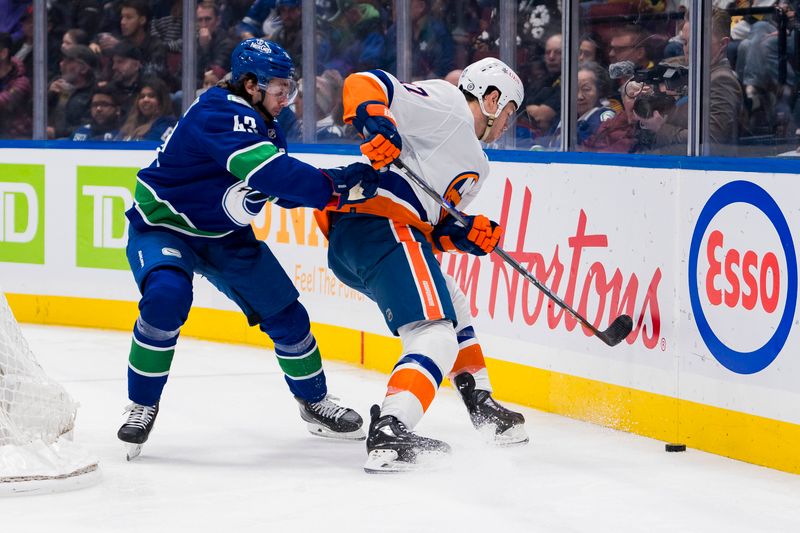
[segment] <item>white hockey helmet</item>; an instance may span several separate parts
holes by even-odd
[[[469,65],[462,71],[458,84],[458,88],[476,97],[484,114],[491,119],[496,118],[509,102],[513,100],[518,110],[522,106],[524,94],[523,84],[517,74],[503,62],[495,58],[487,57]],[[493,115],[487,113],[483,104],[483,97],[489,87],[496,87],[500,92],[497,112]]]

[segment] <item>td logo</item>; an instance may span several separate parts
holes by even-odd
[[[84,267],[125,270],[129,268],[125,254],[128,224],[124,213],[132,204],[138,168],[100,167],[92,167],[78,166],[77,171],[77,223],[76,266]]]
[[[4,262],[44,264],[44,165],[0,164],[0,261]]]
[[[761,371],[772,363],[783,348],[793,324],[798,290],[798,264],[789,226],[776,201],[762,188],[752,182],[734,181],[724,185],[711,196],[699,215],[692,236],[689,253],[689,291],[691,307],[700,335],[713,356],[727,369],[740,374],[751,374]]]

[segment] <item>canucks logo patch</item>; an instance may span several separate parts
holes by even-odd
[[[615,117],[616,113],[612,110],[606,110],[601,113],[599,118],[601,123],[611,119]]]
[[[163,247],[161,251],[163,256],[170,256],[180,258],[182,258],[182,255],[180,251],[176,249],[167,247]]]

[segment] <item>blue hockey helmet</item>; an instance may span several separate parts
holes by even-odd
[[[233,51],[231,58],[231,82],[237,82],[246,74],[251,73],[256,77],[258,86],[265,91],[271,79],[275,78],[291,80],[294,73],[294,67],[291,57],[280,45],[268,40],[257,38],[250,38],[239,43]]]

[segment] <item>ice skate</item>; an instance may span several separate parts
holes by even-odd
[[[309,432],[314,435],[329,438],[348,440],[365,440],[365,434],[362,428],[363,421],[360,415],[352,409],[341,406],[334,402],[337,398],[328,395],[320,401],[312,403],[295,396],[299,406],[301,418],[306,422]]]
[[[143,445],[147,440],[152,429],[159,409],[158,404],[153,407],[132,403],[124,411],[129,412],[128,419],[120,428],[117,435],[119,439],[126,443],[127,455],[127,460],[130,461],[136,458],[141,452]]]
[[[373,405],[371,409],[371,420],[367,442],[368,458],[363,469],[368,473],[393,473],[435,468],[443,466],[444,460],[451,452],[450,446],[446,443],[438,440],[417,435],[408,431],[403,423],[392,415],[380,416],[380,406]]]
[[[470,373],[464,372],[455,377],[454,383],[462,398],[467,408],[474,427],[482,433],[490,444],[501,446],[510,446],[523,445],[529,441],[524,426],[525,420],[522,414],[509,410],[494,400],[488,391],[477,389],[474,378]]]

